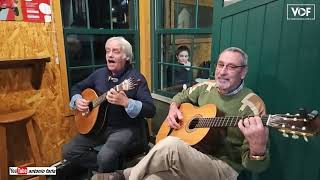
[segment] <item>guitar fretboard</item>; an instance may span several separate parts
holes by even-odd
[[[190,126],[190,127],[195,128],[199,128],[218,127],[233,127],[237,126],[238,122],[242,119],[244,119],[251,116],[230,116],[226,117],[222,117],[206,118],[195,118],[191,121]],[[268,121],[269,117],[269,115],[265,115],[261,117],[261,118],[263,125],[266,125]]]
[[[99,105],[105,101],[106,99],[107,92],[106,92],[94,100],[92,102],[93,108],[97,107]],[[123,89],[122,86],[122,84],[118,84],[120,85],[116,85],[114,89],[119,92],[120,91]]]

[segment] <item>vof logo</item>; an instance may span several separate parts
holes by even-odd
[[[287,4],[287,20],[315,20],[315,4]]]

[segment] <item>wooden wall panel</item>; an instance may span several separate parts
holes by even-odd
[[[61,87],[62,81],[65,77],[61,77],[61,74],[65,75],[65,68],[55,61],[57,57],[64,57],[63,50],[58,51],[56,40],[58,36],[64,36],[61,34],[57,34],[56,25],[61,24],[61,20],[57,17],[58,21],[50,23],[36,23],[0,21],[0,59],[6,59],[9,61],[13,59],[22,59],[33,57],[50,57],[50,62],[46,63],[42,79],[42,83],[39,89],[34,89],[31,84],[32,70],[30,66],[24,66],[17,68],[0,69],[0,113],[32,108],[36,110],[34,117],[34,125],[39,146],[44,165],[49,165],[61,159],[61,148],[75,133],[73,120],[73,116],[65,117],[64,115],[66,104],[64,100],[63,91],[64,87]],[[21,124],[9,127],[8,137],[10,166],[17,165],[26,161],[31,158],[31,154],[28,142],[26,136],[26,132]],[[62,62],[66,59],[58,59]],[[54,13],[60,15],[59,11]],[[26,151],[22,149],[28,147]],[[59,33],[63,33],[60,29]]]

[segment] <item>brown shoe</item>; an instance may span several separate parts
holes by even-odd
[[[116,171],[111,173],[98,173],[94,175],[91,179],[92,180],[125,180],[125,178],[122,170],[118,170],[120,171]]]

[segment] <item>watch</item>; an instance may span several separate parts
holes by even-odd
[[[261,161],[266,159],[266,155],[265,154],[263,155],[249,155],[249,159],[252,160]]]

